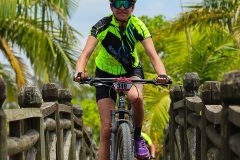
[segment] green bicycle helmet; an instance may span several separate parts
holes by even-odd
[[[133,2],[131,3],[136,3],[137,0],[130,0]],[[108,1],[113,2],[115,0],[110,0]]]

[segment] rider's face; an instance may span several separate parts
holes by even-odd
[[[122,4],[121,7],[118,9],[114,7],[112,6],[114,5],[110,5],[112,11],[115,17],[120,20],[124,21],[128,19],[128,18],[131,14],[133,10],[134,6],[134,5],[131,4],[131,7],[126,9]]]

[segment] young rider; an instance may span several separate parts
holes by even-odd
[[[155,152],[155,145],[153,144],[151,139],[146,133],[142,132],[141,131],[141,135],[145,141],[149,150],[151,157],[150,155],[150,159],[156,159],[155,154],[156,150]]]
[[[150,61],[155,70],[155,71],[158,76],[157,81],[160,83],[166,83],[170,80],[166,73],[165,68],[161,60],[156,51],[150,34],[143,22],[132,14],[137,0],[110,0],[110,8],[113,13],[98,21],[90,30],[86,44],[77,62],[76,67],[75,81],[79,82],[87,77],[88,73],[85,73],[85,68],[89,59],[97,44],[99,44],[101,50],[95,60],[96,65],[95,76],[100,77],[111,78],[123,76],[133,78],[143,79],[144,77],[141,63],[138,58],[136,48],[137,42],[141,42],[146,51],[146,55],[150,58]],[[112,90],[109,96],[109,88],[105,85],[96,87],[96,99],[100,116],[101,123],[99,153],[99,160],[109,160],[110,130],[110,110],[114,108],[116,100],[116,92]],[[139,159],[144,159],[149,157],[149,152],[141,135],[141,129],[144,116],[144,110],[142,93],[143,85],[141,84],[136,84],[136,87],[133,87],[126,93],[130,102],[136,102],[132,104],[132,109],[134,112],[135,134],[136,157]]]

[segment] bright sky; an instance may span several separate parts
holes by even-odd
[[[77,12],[72,19],[71,18],[70,24],[80,32],[83,36],[84,37],[79,37],[81,44],[80,48],[83,49],[85,43],[88,36],[89,29],[99,20],[108,14],[112,13],[111,12],[109,5],[109,0],[80,0],[79,7],[77,11]],[[138,0],[136,4],[135,9],[133,13],[136,16],[141,16],[145,15],[149,17],[153,17],[157,15],[163,15],[165,16],[167,20],[171,20],[177,17],[178,14],[182,12],[180,2],[182,1],[182,5],[185,6],[190,4],[188,3],[191,3],[199,1],[199,0]],[[186,9],[183,10],[186,11]]]

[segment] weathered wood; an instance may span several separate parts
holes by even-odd
[[[221,98],[224,103],[230,105],[239,105],[240,103],[240,71],[233,71],[231,72],[225,73],[225,74],[220,86],[221,94]]]
[[[68,119],[60,119],[60,128],[63,129],[70,129],[71,127],[71,121]]]
[[[78,124],[81,128],[83,126],[83,122],[82,119],[79,119],[75,116],[73,116],[73,119],[76,124]]]
[[[49,160],[56,160],[57,158],[56,152],[57,154],[56,150],[57,142],[57,138],[56,133],[52,132],[50,132],[49,137],[49,147],[48,145],[49,151]]]
[[[37,108],[22,108],[20,109],[5,109],[4,112],[5,112],[7,116],[7,120],[8,122],[13,121],[21,120],[29,118],[38,117],[42,117],[42,114],[41,109]]]
[[[201,116],[196,114],[197,113],[190,113],[189,115],[188,113],[187,119],[188,123],[192,125],[190,126],[196,127],[200,127],[201,123]]]
[[[170,143],[166,143],[169,144],[169,149],[167,150],[166,151],[164,159],[167,159],[168,154],[171,158],[173,160],[175,159],[175,145],[174,145],[177,140],[175,135],[176,131],[178,125],[177,125],[176,121],[178,121],[178,119],[177,117],[175,118],[179,109],[176,109],[179,107],[174,108],[174,103],[183,99],[184,91],[184,89],[182,85],[179,85],[175,86],[171,86],[170,91],[171,105],[170,103],[169,113],[170,117],[169,124],[169,139]],[[185,106],[181,104],[180,106],[182,107]],[[166,152],[169,151],[169,153]],[[178,106],[177,103],[176,105]]]
[[[59,104],[59,111],[62,112],[71,113],[72,111],[72,107],[64,104]]]
[[[0,108],[2,108],[2,106],[6,98],[6,84],[2,78],[0,76]]]
[[[208,107],[205,106],[210,105],[217,105],[221,104],[220,93],[220,82],[214,81],[207,81],[203,84],[202,88],[202,92],[201,93],[203,105],[201,121],[202,122],[201,125],[201,160],[206,160],[207,158],[207,149],[210,142],[206,134],[206,128],[209,123],[207,120],[207,118],[211,118],[210,114],[208,112]],[[221,119],[221,116],[219,115],[220,116],[219,119]],[[206,117],[206,114],[209,115]]]
[[[188,72],[190,73],[185,73],[183,80],[183,85],[185,92],[184,96],[185,98],[185,105],[186,103],[186,97],[193,97],[198,96],[198,89],[200,85],[200,80],[197,73],[195,72]],[[185,151],[184,158],[185,160],[189,160],[190,158],[189,145],[187,140],[190,138],[187,133],[188,133],[189,128],[193,127],[188,123],[187,118],[187,117],[190,113],[195,112],[189,109],[189,108],[185,106],[184,109],[184,121],[185,125],[184,130],[184,139],[186,140],[184,146],[184,153]],[[196,139],[196,154],[194,158],[198,159],[197,160],[201,158],[200,150],[198,149],[200,144],[200,140],[198,139]],[[197,130],[198,132],[200,131],[198,130]],[[195,133],[198,134],[200,133]]]
[[[193,96],[195,97],[185,97],[185,103],[186,105],[190,110],[198,112],[196,111],[202,111],[202,104],[203,106],[202,101],[198,96]]]
[[[214,81],[206,81],[203,86],[202,89],[202,101],[204,101],[204,103],[209,105],[212,104],[221,104],[220,89],[220,82]]]
[[[58,106],[58,103],[54,102],[46,102],[42,104],[41,107],[42,113],[44,117],[48,116],[55,112]]]
[[[180,100],[176,102],[173,103],[173,109],[175,109],[184,108],[185,106],[185,100],[183,99],[181,100]]]
[[[206,106],[205,111],[205,115],[208,120],[212,123],[215,124],[219,124],[221,123],[222,107],[221,105],[204,105]]]
[[[78,105],[80,104],[77,104],[73,105],[73,113],[76,117],[81,118],[83,114],[83,110],[82,106]]]
[[[58,100],[59,104],[64,104],[70,106],[72,106],[71,102],[72,96],[72,95],[69,90],[70,89],[58,89],[58,97],[59,95]]]
[[[42,91],[45,103],[43,103],[41,95],[36,86],[30,87],[22,87],[18,97],[20,109],[16,104],[16,108],[3,110],[0,105],[0,122],[4,122],[0,124],[0,125],[4,124],[5,126],[0,128],[0,136],[5,131],[5,136],[1,136],[0,143],[2,145],[0,148],[0,160],[6,160],[8,151],[10,160],[35,160],[56,159],[60,160],[67,159],[79,159],[80,155],[80,148],[86,151],[83,157],[92,159],[96,159],[95,149],[97,149],[96,144],[92,139],[91,134],[93,133],[87,128],[83,127],[83,122],[81,118],[83,113],[82,107],[78,105],[72,106],[71,101],[72,96],[68,89],[60,89],[59,91],[55,85],[50,83],[44,86]],[[6,126],[6,122],[9,122],[9,137],[7,141]],[[71,133],[71,134],[65,137],[64,138],[63,133]],[[5,101],[1,97],[2,94],[0,94],[1,102]],[[79,143],[81,138],[84,145]],[[82,145],[77,148],[77,144]],[[33,133],[38,133],[37,134],[32,136]],[[1,115],[2,113],[6,116],[5,117]],[[1,88],[1,80],[0,82],[0,90]],[[29,134],[29,131],[34,132]],[[83,131],[82,128],[86,128]],[[5,139],[5,143],[3,146],[4,141]],[[4,147],[5,149],[5,155],[4,152]]]
[[[21,108],[29,108],[27,107],[36,108],[40,108],[42,103],[42,97],[39,90],[36,86],[31,86],[33,87],[22,87],[20,90],[20,92],[18,96],[18,102]]]
[[[58,89],[56,84],[54,83],[46,83],[48,84],[44,84],[42,91],[42,95],[44,102],[54,102],[58,100]]]
[[[170,91],[170,97],[173,103],[174,102],[175,102],[183,99],[184,95],[184,89],[182,85],[178,85],[176,86],[171,86]]]
[[[45,118],[44,123],[44,130],[47,131],[52,131],[56,129],[56,121],[54,119],[50,118]]]
[[[29,149],[34,146],[37,141],[39,138],[39,133],[37,131],[33,130],[29,130],[27,133],[20,138],[14,137],[9,137],[7,140],[8,151],[8,155],[10,155],[10,156],[24,151]]]
[[[6,115],[2,108],[3,102],[5,101],[6,97],[6,85],[3,79],[0,76],[0,160],[6,160],[7,156],[7,151],[6,146],[7,142],[6,140],[7,136],[7,132],[6,127],[7,129],[6,122]]]
[[[228,117],[229,121],[230,121],[235,125],[239,127],[240,127],[240,106],[229,106],[228,115]]]
[[[29,149],[27,153],[26,160],[35,160],[36,158],[37,153],[37,149],[34,147],[33,147]]]
[[[175,115],[175,120],[179,125],[184,126],[185,126],[184,122],[184,118],[183,118],[178,115],[176,117]]]
[[[90,135],[89,135],[87,130],[85,126],[83,129],[84,137],[84,139],[87,144],[88,147],[91,146],[91,139]]]
[[[81,160],[79,159],[80,155],[81,145],[81,140],[79,139],[77,139],[76,144],[76,160]]]
[[[238,133],[239,134],[232,135],[230,138],[229,145],[232,151],[234,151],[234,153],[240,157],[240,134]]]
[[[230,129],[230,124],[228,120],[228,110],[227,105],[224,105],[222,110],[221,121],[221,140],[222,144],[220,145],[225,146],[221,148],[221,160],[231,159],[229,143]]]
[[[82,138],[83,136],[83,132],[77,129],[74,130],[74,131],[76,135],[77,138]]]
[[[55,112],[55,116],[56,120],[55,118],[57,129],[56,127],[57,139],[57,144],[58,142],[57,147],[57,158],[58,160],[62,160],[64,159],[63,152],[63,131],[61,127],[60,121],[60,117],[59,106],[58,106],[56,111]]]
[[[66,133],[65,133],[63,138],[64,138],[63,142],[64,146],[64,158],[65,160],[69,159],[69,155],[71,146],[71,141],[72,135],[70,130],[67,130]]]
[[[185,73],[183,80],[183,85],[185,92],[184,96],[187,97],[197,96],[198,94],[198,89],[200,85],[200,80],[197,73],[195,72],[188,72],[190,73]]]
[[[208,137],[214,145],[218,147],[219,148],[221,148],[221,137],[220,133],[217,132],[214,126],[215,125],[208,125],[206,129],[206,133]]]

